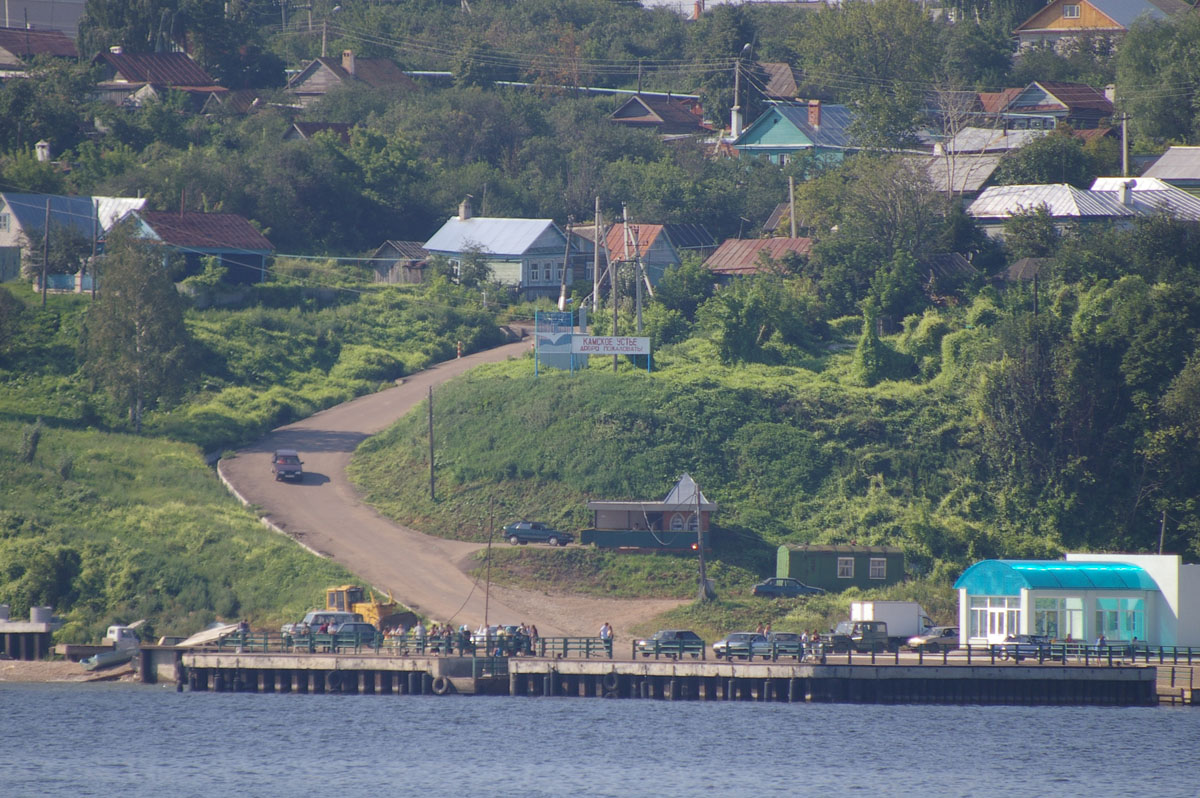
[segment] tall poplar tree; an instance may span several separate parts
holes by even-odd
[[[106,250],[100,269],[100,294],[87,315],[86,371],[116,399],[128,407],[129,420],[140,434],[143,411],[161,399],[177,395],[186,383],[189,339],[184,323],[182,302],[165,269],[158,246],[137,236],[132,222],[119,225],[109,233]]]

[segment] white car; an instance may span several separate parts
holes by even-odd
[[[959,646],[959,627],[946,626],[948,627],[934,627],[927,629],[925,633],[911,637],[907,640],[907,645],[910,649],[919,651],[936,652],[943,650],[956,650]]]

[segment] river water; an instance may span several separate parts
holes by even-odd
[[[337,796],[613,796],[975,796],[1026,797],[1143,795],[1158,798],[1196,798],[1200,793],[1200,708],[911,706],[698,702],[546,698],[175,693],[174,689],[136,685],[0,684],[0,797],[45,796]]]

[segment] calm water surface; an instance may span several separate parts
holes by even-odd
[[[0,797],[37,796],[378,796],[694,796],[980,796],[1029,797],[1142,795],[1158,798],[1200,797],[1200,709],[1144,708],[805,705],[552,698],[280,695],[189,693],[138,685],[7,685],[0,685]]]

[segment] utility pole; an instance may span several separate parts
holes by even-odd
[[[41,291],[42,307],[45,308],[47,303],[48,258],[49,254],[50,227],[51,213],[51,201],[48,196],[46,200],[45,211],[45,218],[42,271],[41,280]]]
[[[789,175],[789,195],[790,217],[790,236],[795,239],[797,235],[796,224],[794,190],[794,177]]]
[[[327,20],[322,20],[321,58],[326,57],[327,29]]]
[[[612,328],[611,335],[615,337],[618,333],[618,298],[617,267],[618,261],[612,258],[610,252],[610,266],[609,270],[610,280],[610,295],[612,303]],[[613,373],[618,372],[619,359],[618,355],[613,354]],[[623,204],[623,208],[626,230],[627,228],[627,209]],[[626,237],[626,255],[628,250],[628,242]]]
[[[434,422],[432,385],[428,390],[428,432],[429,454],[429,483],[430,497],[431,501],[435,501],[434,460]]]
[[[490,600],[490,572],[491,558],[490,556],[494,533],[494,497],[489,500],[489,535],[486,556],[485,608],[484,625],[485,633],[488,628],[489,602]]]
[[[96,284],[97,282],[96,273],[98,235],[98,202],[93,199],[92,238],[92,250],[90,264],[89,262],[91,277],[91,296],[94,301],[96,295]]]
[[[599,307],[600,263],[601,232],[602,227],[599,195],[595,197],[594,234],[593,279],[592,306],[593,314],[597,314]]]
[[[1163,551],[1163,546],[1165,534],[1165,525],[1167,518],[1166,510],[1164,509],[1162,513],[1162,517],[1160,527],[1160,535],[1158,549],[1158,554],[1161,555]]]
[[[692,479],[695,492],[697,533],[697,543],[699,574],[699,583],[698,600],[702,602],[709,600],[711,597],[708,586],[704,550],[703,526],[701,512],[701,494],[697,483]]]
[[[565,234],[566,243],[565,248],[563,265],[560,274],[560,293],[558,301],[558,308],[560,312],[566,311],[567,289],[567,270],[570,265],[570,251],[571,229],[573,222],[573,216],[568,216],[567,224]]]
[[[635,225],[632,230],[635,264],[636,300],[635,304],[636,312],[636,329],[639,336],[643,331],[642,307],[643,301],[643,290],[644,270],[640,251],[639,234],[639,228]]]
[[[1127,122],[1129,118],[1128,114],[1123,112],[1121,118],[1122,144],[1122,176],[1129,176]]]

